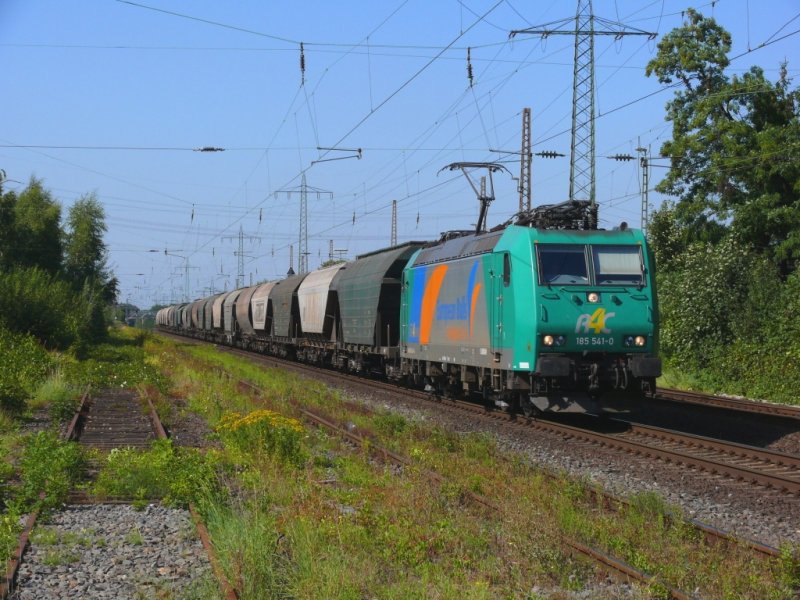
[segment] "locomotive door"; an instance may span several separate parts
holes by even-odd
[[[499,362],[505,339],[503,306],[504,298],[510,283],[510,258],[508,253],[497,253],[491,255],[492,264],[491,269],[491,276],[492,292],[490,300],[491,324],[490,322],[491,331],[490,338],[494,362]]]

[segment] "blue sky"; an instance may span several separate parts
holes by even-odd
[[[106,208],[110,264],[121,281],[121,298],[142,306],[182,299],[187,265],[192,298],[235,286],[239,230],[245,232],[245,283],[282,277],[289,266],[289,245],[298,253],[299,195],[295,192],[305,171],[309,186],[331,193],[309,194],[309,267],[315,268],[328,257],[330,240],[347,258],[389,245],[392,200],[398,200],[398,241],[438,238],[440,231],[471,228],[479,212],[475,195],[462,175],[439,170],[455,161],[512,160],[507,166],[516,177],[520,170],[514,156],[496,154],[489,149],[519,150],[522,108],[533,110],[533,151],[552,150],[570,155],[573,37],[509,37],[508,32],[574,16],[574,1],[486,0],[414,0],[319,2],[116,0],[3,0],[0,4],[0,63],[2,67],[0,166],[7,173],[6,189],[19,189],[32,176],[40,177],[66,209],[83,194],[94,192]],[[641,200],[637,163],[607,159],[614,154],[634,154],[639,143],[656,153],[672,131],[663,110],[672,94],[643,72],[656,51],[656,40],[602,37],[595,40],[597,191],[602,226],[609,228],[623,221],[639,227]],[[731,64],[731,73],[759,64],[773,80],[783,59],[797,82],[800,38],[800,4],[795,0],[719,0],[712,2],[594,0],[594,14],[662,35],[682,23],[681,12],[690,5],[713,17],[733,35],[733,55],[753,50]],[[533,162],[533,204],[558,203],[568,198],[569,157]],[[519,207],[515,180],[498,173],[488,223],[505,221]],[[317,151],[317,147],[362,148],[362,159],[313,161],[350,156],[352,151]],[[467,48],[471,49],[473,85],[467,79]],[[192,149],[210,145],[226,151],[203,154]],[[300,41],[305,61],[304,84],[300,67]],[[657,207],[663,199],[651,192],[651,203]],[[653,169],[652,185],[665,170]]]

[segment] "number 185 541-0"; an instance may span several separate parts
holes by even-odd
[[[578,346],[612,346],[614,342],[614,337],[579,337],[575,339]]]

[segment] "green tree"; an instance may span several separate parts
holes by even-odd
[[[82,283],[87,279],[102,279],[105,275],[107,249],[103,237],[106,230],[104,210],[94,194],[83,196],[70,207],[67,221],[68,229],[66,236],[64,264],[64,269],[69,279]]]
[[[32,177],[26,189],[17,197],[14,207],[14,225],[16,249],[14,253],[14,265],[21,267],[38,267],[52,273],[58,272],[62,265],[63,243],[63,233],[61,227],[61,207],[52,197],[51,193],[43,187],[42,182]]]
[[[800,91],[791,89],[784,64],[778,82],[767,81],[761,68],[753,67],[742,76],[729,77],[725,74],[731,43],[731,35],[713,20],[689,8],[686,23],[668,34],[659,42],[657,56],[647,66],[647,75],[655,75],[661,83],[681,86],[667,106],[667,118],[673,125],[672,139],[662,144],[661,153],[671,159],[671,169],[655,189],[676,197],[675,218],[695,238],[719,240],[721,231],[730,226],[743,241],[765,252],[781,263],[785,272],[793,268],[800,255],[800,100]]]
[[[5,271],[11,268],[16,262],[17,243],[17,239],[15,223],[15,209],[17,201],[16,194],[12,191],[3,194],[1,186],[0,189],[0,271]]]
[[[107,247],[103,238],[107,228],[105,221],[105,211],[94,193],[82,196],[70,209],[67,222],[68,228],[65,245],[64,268],[67,278],[79,288],[87,285],[98,287],[103,300],[109,303],[114,301],[117,291],[117,281],[111,275],[107,267]]]

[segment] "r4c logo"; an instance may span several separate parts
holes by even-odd
[[[578,317],[576,324],[575,333],[587,333],[591,330],[596,334],[611,334],[611,329],[606,326],[607,321],[615,316],[614,312],[606,313],[605,308],[597,308],[593,314],[583,314]]]

